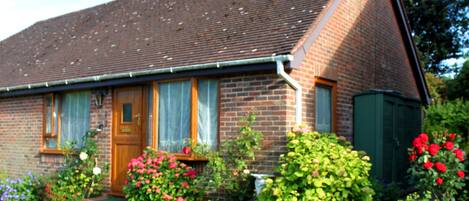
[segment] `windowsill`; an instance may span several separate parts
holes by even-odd
[[[66,153],[62,150],[48,149],[42,149],[38,152],[41,154],[45,154],[58,155],[63,155]]]
[[[182,153],[168,153],[175,156],[177,160],[184,161],[199,161],[203,162],[204,161],[208,161],[207,158],[199,156],[195,156],[195,154],[191,154],[187,155]]]

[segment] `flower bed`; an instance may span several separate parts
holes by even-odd
[[[38,189],[39,183],[36,177],[35,177],[30,173],[23,178],[12,179],[8,178],[0,180],[0,201],[26,200],[31,201],[38,200],[40,199],[36,196]]]

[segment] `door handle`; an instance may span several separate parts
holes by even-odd
[[[139,113],[134,116],[137,118],[137,123],[139,127],[141,124],[141,114]]]

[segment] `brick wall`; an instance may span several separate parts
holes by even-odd
[[[303,119],[305,123],[314,127],[315,116],[314,97],[314,78],[319,77],[326,78],[337,82],[337,133],[351,139],[353,130],[353,108],[352,99],[355,94],[372,89],[387,89],[398,90],[406,97],[419,98],[418,92],[406,51],[390,0],[342,0],[337,9],[307,53],[305,58],[298,70],[294,70],[291,74],[295,79],[299,80],[303,87]]]
[[[54,171],[61,166],[63,159],[62,155],[42,154],[39,153],[41,141],[43,122],[43,95],[30,96],[7,98],[0,98],[0,171],[6,171],[8,175],[14,177],[21,176],[29,172],[41,174],[46,174]],[[99,133],[97,137],[99,153],[99,163],[110,162],[111,145],[110,141],[112,107],[112,95],[105,96],[103,107],[99,109],[94,105],[94,95],[91,99],[90,118],[90,128],[96,128],[101,122],[105,125],[103,132]],[[108,179],[105,183],[110,183]]]
[[[290,95],[290,90],[288,85],[274,74],[260,74],[256,75],[241,75],[233,77],[225,77],[220,80],[220,137],[221,141],[234,138],[239,134],[239,129],[241,125],[239,120],[251,111],[257,115],[257,119],[255,129],[263,132],[264,136],[263,146],[262,150],[258,152],[256,160],[252,165],[253,168],[262,173],[271,173],[277,163],[279,155],[285,151],[286,137],[286,131],[290,129],[287,119],[291,112],[289,112],[295,109],[287,105],[287,99]]]

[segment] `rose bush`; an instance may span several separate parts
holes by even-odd
[[[287,135],[288,139],[287,149],[288,153],[280,157],[280,165],[276,171],[281,175],[273,180],[268,178],[259,198],[261,200],[275,200],[279,201],[302,200],[371,200],[374,194],[369,177],[369,173],[371,166],[368,156],[361,152],[354,151],[348,142],[344,140],[339,140],[334,134],[320,134],[317,132],[303,132],[305,129],[298,129],[294,132],[291,132]]]
[[[422,133],[412,140],[412,146],[409,150],[409,158],[411,165],[409,172],[411,175],[411,183],[415,185],[416,188],[423,192],[428,191],[433,193],[436,199],[448,200],[453,199],[464,186],[465,171],[464,168],[465,153],[460,149],[459,144],[461,137],[453,133],[435,133],[430,136],[425,133]]]
[[[203,192],[197,189],[194,184],[197,174],[196,170],[176,160],[175,156],[169,154],[161,151],[157,152],[151,149],[146,149],[142,155],[132,160],[128,163],[128,168],[126,184],[124,187],[124,194],[129,201],[142,201],[165,200],[186,201],[197,200]],[[185,148],[184,153],[190,154],[190,150]]]

